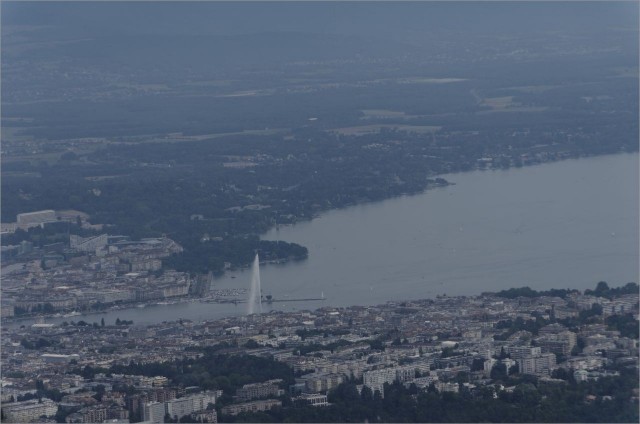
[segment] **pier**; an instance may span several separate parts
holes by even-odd
[[[285,302],[294,302],[315,301],[324,301],[327,299],[323,297],[319,297],[321,298],[309,298],[289,299],[268,299],[263,301],[268,304],[272,303]]]
[[[295,302],[318,301],[323,301],[328,300],[324,297],[320,297],[318,298],[303,298],[281,299],[273,299],[275,298],[267,299],[263,299],[262,302],[268,304],[284,302]],[[203,301],[209,303],[232,303],[234,304],[247,303],[247,299],[223,299],[209,298]]]

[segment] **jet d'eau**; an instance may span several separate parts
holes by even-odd
[[[263,297],[261,286],[260,267],[260,261],[259,254],[256,253],[251,269],[251,281],[248,299],[247,300],[247,315],[263,313],[263,306],[262,308],[263,299],[268,305],[269,309],[271,309],[273,303],[288,302],[298,302],[321,301],[327,300],[326,299],[322,291],[320,297],[291,298],[286,295],[283,297],[274,298],[270,293]]]
[[[260,278],[259,259],[259,255],[260,254],[256,253],[252,266],[251,283],[248,301],[247,313],[250,314],[258,313],[262,313],[262,302],[261,283]]]

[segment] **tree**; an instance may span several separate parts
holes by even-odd
[[[510,367],[509,366],[508,374],[511,375],[519,373],[519,366],[516,362],[516,364]]]
[[[93,396],[96,400],[101,401],[103,396],[104,396],[105,392],[106,389],[104,385],[100,384],[95,387],[96,394]]]
[[[499,355],[498,359],[502,360],[503,359],[509,358],[509,354],[507,354],[504,348],[504,346],[502,346],[500,351],[500,355]]]
[[[567,381],[569,381],[573,379],[573,373],[572,373],[568,370],[564,368],[556,368],[551,374],[552,379],[553,378],[560,379]]]
[[[507,369],[505,364],[500,362],[498,362],[492,368],[490,376],[492,380],[506,380],[507,378]]]
[[[456,382],[458,382],[460,384],[464,383],[469,382],[470,378],[470,377],[469,373],[463,371],[456,373]]]
[[[371,389],[367,386],[363,386],[361,392],[361,399],[366,402],[369,401],[373,400],[373,393]]]
[[[484,364],[485,360],[482,358],[474,358],[471,366],[470,369],[472,372],[475,371],[480,371],[484,370]]]
[[[373,339],[375,340],[370,340],[366,342],[369,343],[371,351],[372,350],[379,350],[384,351],[386,346],[384,344],[381,339]]]
[[[261,347],[260,346],[255,340],[251,339],[250,339],[245,343],[244,347],[249,349],[253,349]]]
[[[620,336],[636,339],[638,339],[640,330],[639,323],[632,314],[620,314],[618,315],[613,315],[606,318],[606,322],[607,326],[611,329],[620,331]]]
[[[601,293],[609,291],[610,289],[608,285],[605,281],[599,281],[595,289],[596,293]]]

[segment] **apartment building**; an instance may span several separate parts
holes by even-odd
[[[556,356],[552,353],[545,353],[538,356],[530,356],[522,358],[517,361],[520,373],[536,375],[540,376],[549,375],[551,371],[556,365]]]
[[[271,399],[261,400],[243,403],[229,405],[222,408],[221,413],[225,415],[236,415],[243,412],[249,412],[266,411],[276,406],[281,406],[282,404],[281,400]]]
[[[2,406],[6,422],[21,423],[34,421],[39,419],[40,416],[45,416],[49,417],[55,415],[58,409],[57,405],[51,400],[44,398],[41,404],[37,399],[21,402],[17,402]]]
[[[284,392],[277,385],[282,382],[281,378],[276,380],[272,380],[260,383],[248,384],[245,385],[236,391],[237,400],[242,402],[265,397],[278,396]]]
[[[379,370],[368,371],[363,374],[363,384],[371,389],[375,393],[376,390],[380,392],[381,396],[384,396],[384,383],[392,384],[394,381],[405,382],[415,379],[415,367],[393,367]]]

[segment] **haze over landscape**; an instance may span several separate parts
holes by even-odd
[[[2,422],[36,422],[47,417],[58,422],[324,422],[638,422],[638,300],[639,251],[638,2],[5,2],[1,9],[2,109]]]

